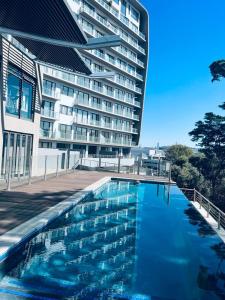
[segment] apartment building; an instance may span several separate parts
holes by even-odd
[[[120,46],[80,51],[83,59],[92,71],[93,75],[88,77],[77,73],[68,72],[44,66],[42,67],[43,85],[39,148],[55,148],[81,151],[85,156],[103,154],[112,154],[129,155],[131,147],[138,145],[140,136],[145,91],[146,77],[148,61],[148,13],[138,0],[68,0],[72,13],[77,16],[80,25],[87,37],[92,38],[106,37],[110,35],[118,35],[122,38]]]
[[[90,75],[91,71],[75,48],[80,46],[85,48],[89,41],[77,22],[77,18],[72,15],[66,0],[59,1],[43,0],[34,1],[26,0],[20,1],[6,0],[2,0],[0,10],[0,64],[1,68],[0,85],[1,90],[0,109],[0,179],[6,179],[9,183],[9,176],[19,178],[30,175],[40,175],[35,173],[37,166],[39,145],[41,104],[42,102],[40,63],[46,63],[73,72],[78,72],[83,74]],[[95,39],[90,42],[97,43]]]

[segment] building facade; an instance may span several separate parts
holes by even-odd
[[[121,38],[121,46],[79,51],[83,58],[90,67],[95,76],[90,77],[59,70],[44,66],[42,68],[43,83],[42,92],[42,102],[39,147],[60,149],[77,150],[88,156],[102,154],[112,154],[129,155],[131,147],[138,145],[140,136],[143,109],[144,105],[145,88],[148,59],[148,13],[138,0],[114,0],[110,1],[98,0],[70,0],[69,2],[72,12],[76,14],[81,27],[86,34],[88,38],[92,38],[118,34]],[[104,78],[102,73],[114,74]]]
[[[0,150],[1,156],[0,160],[1,168],[0,178],[5,178],[10,170],[14,177],[27,176],[31,169],[31,156],[35,157],[37,156],[39,137],[40,111],[41,105],[40,101],[41,93],[40,84],[38,84],[38,68],[34,61],[27,55],[21,51],[8,39],[1,37],[0,42],[1,64],[1,103],[0,108],[1,112],[0,133]],[[34,161],[33,166],[35,165]]]

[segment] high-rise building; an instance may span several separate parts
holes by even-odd
[[[81,151],[84,155],[112,154],[129,155],[131,147],[138,145],[140,136],[145,91],[146,77],[148,61],[148,47],[149,43],[148,36],[148,13],[138,0],[68,0],[72,13],[77,16],[80,26],[88,38],[101,37],[106,38],[110,35],[118,35],[122,38],[120,46],[80,51],[83,59],[92,70],[94,75],[89,77],[44,66],[42,70],[43,80],[43,96],[41,118],[39,148],[55,148]],[[104,72],[108,76],[103,76]]]
[[[2,0],[0,10],[0,65],[1,69],[0,84],[1,95],[0,98],[0,183],[7,181],[10,189],[9,181],[11,177],[19,179],[33,175],[40,175],[38,168],[39,149],[40,115],[42,99],[41,86],[42,84],[39,63],[43,64],[45,63],[53,65],[63,69],[90,75],[91,71],[82,59],[75,48],[86,47],[91,43],[98,44],[98,39],[93,39],[89,41],[77,22],[77,18],[72,15],[68,5],[67,0],[58,1],[44,0],[33,1],[27,0],[20,1],[6,0]],[[112,37],[114,43],[117,44],[118,37]],[[107,43],[113,43],[108,39]]]

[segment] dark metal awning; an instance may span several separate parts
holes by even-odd
[[[76,49],[90,49],[102,47],[108,47],[117,46],[121,43],[121,38],[115,35],[88,39],[80,27],[66,0],[0,0],[0,33],[5,34],[10,34],[20,42],[32,53],[36,56],[37,60],[63,67],[75,72],[84,73],[89,76],[92,72],[82,59]]]
[[[2,0],[0,2],[0,27],[10,30],[13,36],[13,31],[21,33],[31,37],[34,36],[48,39],[59,40],[74,43],[83,44],[87,43],[87,38],[79,26],[70,10],[66,0]]]
[[[62,67],[70,71],[75,72],[83,73],[87,75],[91,75],[91,71],[85,63],[79,53],[76,49],[58,46],[53,45],[36,41],[17,37],[16,39],[20,42],[23,46],[31,51],[31,53],[35,55],[35,60],[51,64]]]

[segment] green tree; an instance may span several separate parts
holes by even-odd
[[[171,161],[171,163],[182,167],[182,165],[184,165],[193,154],[193,153],[192,149],[184,145],[178,144],[177,144],[169,147],[166,152],[166,156],[167,160]]]
[[[190,148],[184,145],[176,144],[178,145],[171,145],[166,152],[166,159],[170,161],[171,161],[172,165],[171,171],[172,179],[176,182],[178,186],[182,187],[195,188],[201,187],[204,180],[204,179],[202,175],[195,166],[193,166],[190,162],[191,157],[193,157],[193,150]]]
[[[225,117],[211,113],[206,113],[203,121],[199,121],[195,124],[195,128],[189,133],[192,138],[192,141],[196,142],[200,149],[202,156],[194,160],[192,158],[192,164],[195,165],[205,178],[210,184],[211,190],[211,199],[215,202],[217,202],[218,198],[217,192],[225,175]],[[224,110],[225,104],[220,106]]]

